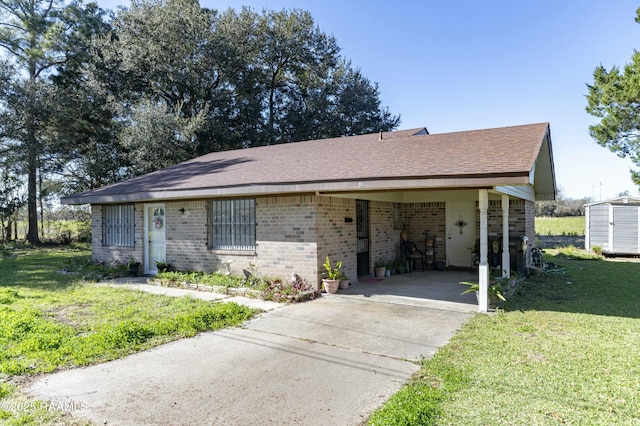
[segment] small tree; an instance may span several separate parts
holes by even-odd
[[[621,69],[614,65],[609,71],[602,65],[597,67],[593,73],[593,84],[587,85],[588,89],[586,112],[600,119],[600,122],[589,127],[590,134],[597,143],[615,153],[622,158],[629,157],[636,166],[640,166],[640,114],[638,114],[638,106],[640,102],[640,51],[635,51],[631,57],[631,61]],[[640,186],[640,172],[631,169],[631,176],[634,183]],[[636,22],[640,23],[640,8],[636,13]]]

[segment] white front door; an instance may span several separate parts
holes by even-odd
[[[472,266],[472,260],[471,253],[476,241],[476,208],[475,201],[454,201],[446,203],[446,228],[447,238],[446,242],[447,258],[447,265],[465,267]]]
[[[156,274],[158,271],[155,261],[166,261],[166,223],[165,208],[164,204],[147,204],[145,208],[145,274]]]

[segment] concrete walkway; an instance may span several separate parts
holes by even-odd
[[[254,424],[359,425],[418,371],[420,356],[431,357],[476,310],[477,306],[469,304],[466,312],[458,305],[425,306],[419,303],[408,303],[408,297],[388,295],[372,297],[364,283],[353,285],[349,293],[325,296],[310,302],[283,306],[259,315],[241,327],[203,333],[193,338],[173,342],[118,360],[88,367],[69,370],[42,377],[31,385],[28,392],[40,399],[79,408],[73,415],[107,425],[201,425]],[[459,294],[459,287],[452,287],[452,291]]]

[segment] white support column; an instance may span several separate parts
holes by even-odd
[[[503,221],[503,231],[502,254],[502,277],[510,277],[510,262],[509,239],[509,195],[503,194],[501,202],[503,215],[502,219]]]
[[[488,219],[487,215],[488,205],[488,190],[484,189],[479,189],[480,231],[480,252],[479,275],[479,312],[488,312],[488,290],[489,276],[488,253]]]

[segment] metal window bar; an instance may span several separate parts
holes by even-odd
[[[255,199],[241,199],[239,200],[218,200],[212,201],[211,212],[211,238],[212,236],[211,248],[221,250],[235,250],[246,251],[255,250],[256,241],[255,243]]]
[[[135,242],[134,233],[134,226],[135,222],[134,209],[134,205],[110,205],[103,207],[103,245],[108,246],[112,246],[133,247]]]

